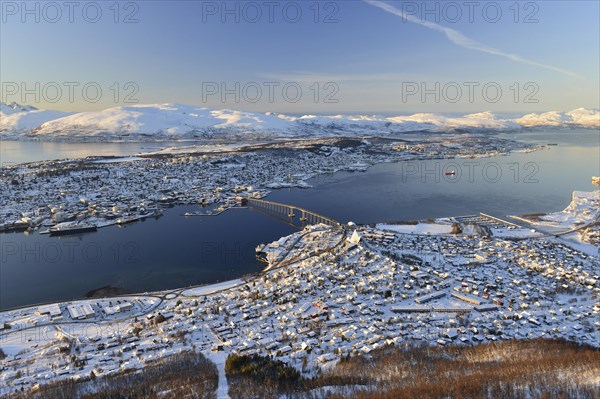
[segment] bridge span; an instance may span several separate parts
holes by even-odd
[[[324,216],[301,207],[254,198],[244,198],[244,202],[251,208],[275,217],[285,222],[294,226],[303,228],[307,225],[311,225],[323,223],[335,227],[344,227],[341,223],[331,218]],[[301,222],[298,224],[294,223],[297,221]]]

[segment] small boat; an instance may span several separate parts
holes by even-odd
[[[453,171],[449,171],[445,172],[445,175],[448,176],[454,176],[456,175],[456,171],[452,170]]]
[[[116,222],[118,225],[122,225],[132,223],[141,220],[145,218],[145,216],[136,215],[133,215],[129,216],[121,216],[123,217],[117,219]]]

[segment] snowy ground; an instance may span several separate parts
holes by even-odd
[[[574,228],[578,226],[587,224],[596,220],[600,217],[600,190],[590,192],[578,191],[574,191],[573,194],[571,203],[562,211],[545,215],[540,217],[544,221],[552,222],[561,226]]]
[[[227,352],[204,352],[204,355],[213,362],[217,366],[218,374],[218,378],[217,399],[229,399],[228,390],[228,384],[227,379],[225,373],[225,364],[227,356]]]
[[[235,280],[207,286],[154,293],[154,297],[136,296],[90,300],[60,304],[60,320],[48,320],[42,308],[35,307],[0,313],[0,326],[7,322],[11,327],[1,335],[0,345],[8,356],[0,362],[0,377],[7,388],[28,387],[42,378],[50,380],[85,377],[93,371],[100,376],[141,368],[147,362],[186,350],[200,351],[216,363],[219,373],[218,398],[228,397],[224,365],[228,353],[271,355],[301,370],[305,358],[309,376],[331,366],[345,353],[365,354],[384,345],[406,344],[416,340],[434,345],[445,345],[454,342],[469,344],[515,338],[560,337],[598,345],[598,325],[591,322],[599,310],[594,299],[598,291],[599,261],[555,240],[540,238],[511,241],[498,237],[454,236],[443,233],[430,235],[357,227],[358,240],[340,229],[320,225],[310,227],[264,247],[273,264],[280,264],[283,259],[297,259],[286,267],[273,268],[250,281]],[[95,312],[93,317],[82,320],[71,320],[65,308],[74,304],[90,304]],[[135,304],[131,309],[112,316],[103,314],[104,303],[119,300]],[[64,354],[65,341],[58,339],[57,332],[73,340],[73,347]],[[71,356],[87,359],[83,368],[72,368]],[[428,296],[436,296],[433,300],[421,301]],[[161,314],[165,321],[154,323]],[[22,370],[22,377],[13,371]]]
[[[388,230],[393,231],[398,233],[413,234],[450,234],[452,231],[452,226],[445,224],[421,223],[415,224],[409,224],[405,225],[397,224],[377,224],[376,228],[383,230]]]
[[[191,296],[196,296],[209,295],[224,290],[229,289],[233,287],[244,283],[244,280],[240,279],[234,279],[236,280],[225,281],[225,282],[208,285],[194,288],[182,291],[182,295]]]
[[[130,162],[133,161],[142,160],[143,158],[131,156],[129,157],[112,158],[95,160],[94,163],[102,163],[100,164],[109,163]]]
[[[521,228],[512,229],[508,228],[495,228],[491,230],[495,237],[514,238],[529,238],[540,237],[544,234],[533,229]]]

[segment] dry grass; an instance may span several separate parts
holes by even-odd
[[[368,391],[355,393],[355,398],[541,398],[600,398],[600,387],[598,377],[600,373],[600,353],[597,349],[563,341],[538,339],[525,341],[509,341],[472,347],[420,348],[406,350],[390,349],[381,351],[370,360],[359,358],[340,363],[332,372],[333,377],[351,380],[360,374],[362,381],[376,387]]]

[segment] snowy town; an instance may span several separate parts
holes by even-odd
[[[130,157],[89,157],[85,159],[48,161],[0,167],[0,188],[3,194],[0,209],[0,232],[21,231],[35,231],[57,235],[81,231],[91,231],[106,226],[130,223],[144,218],[158,216],[165,207],[187,204],[214,205],[216,213],[234,205],[236,196],[262,198],[274,189],[288,187],[310,187],[306,180],[320,174],[341,171],[363,171],[376,163],[432,159],[486,157],[534,149],[532,145],[485,135],[464,135],[425,136],[412,139],[318,139],[278,142],[266,144],[193,146],[181,148],[170,148],[153,153]]]
[[[579,232],[597,225],[600,211],[600,191],[574,193],[572,203],[563,211],[541,217],[526,226],[483,214],[404,224],[357,225],[350,223],[334,227],[319,223],[255,249],[267,264],[260,274],[218,284],[136,295],[76,301],[15,309],[0,314],[0,346],[3,356],[0,362],[0,394],[37,389],[44,383],[66,379],[83,380],[139,369],[169,355],[188,351],[201,352],[219,368],[219,387],[226,383],[222,365],[229,354],[264,354],[287,363],[308,377],[319,374],[348,354],[368,356],[374,350],[388,346],[425,346],[469,345],[513,339],[560,338],[600,348],[600,258],[597,246],[585,241],[587,236]]]
[[[410,1],[394,0],[318,1],[12,1],[0,1],[0,399],[600,399],[600,1]]]

